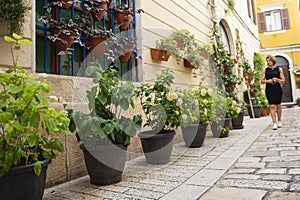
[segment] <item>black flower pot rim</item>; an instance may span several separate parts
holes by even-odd
[[[165,132],[159,132],[152,130],[146,130],[148,131],[143,131],[138,134],[138,137],[141,138],[150,138],[148,137],[155,138],[160,138],[169,137],[170,135],[174,135],[177,133],[173,130],[169,130]]]

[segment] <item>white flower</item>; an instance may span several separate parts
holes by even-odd
[[[176,103],[176,106],[181,106],[183,102],[184,101],[180,98],[179,98]]]
[[[208,111],[205,107],[204,110],[204,114],[207,115]]]
[[[187,120],[188,116],[185,114],[183,114],[182,117],[183,120]]]
[[[178,99],[178,95],[174,92],[170,93],[168,93],[167,98],[167,100],[172,101]]]
[[[238,108],[237,110],[237,114],[239,114],[241,112],[241,108]]]
[[[203,88],[202,90],[201,88],[201,96],[205,96],[207,92],[207,90]]]
[[[236,106],[237,104],[238,103],[234,100],[232,100],[232,106]]]
[[[206,99],[203,100],[204,105],[206,105],[208,102],[208,100]]]
[[[58,98],[55,96],[49,96],[49,99],[54,102],[58,102]]]

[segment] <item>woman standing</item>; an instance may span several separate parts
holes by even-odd
[[[285,79],[284,74],[282,69],[275,65],[277,61],[275,57],[270,55],[269,54],[266,58],[267,65],[268,67],[264,70],[262,74],[261,83],[266,84],[266,96],[268,100],[270,107],[270,112],[273,123],[273,130],[275,130],[278,128],[282,127],[281,116],[282,118],[282,109],[281,105],[282,91],[282,84],[286,83],[285,82]],[[276,113],[277,115],[277,121],[276,118]]]

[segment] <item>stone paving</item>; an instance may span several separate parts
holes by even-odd
[[[283,121],[284,125],[281,129],[275,130],[271,130],[270,127],[266,129],[252,145],[237,161],[216,183],[209,191],[199,198],[202,200],[238,199],[261,200],[259,199],[269,200],[300,200],[300,120],[299,116],[300,112],[300,108],[291,108],[283,110]]]
[[[88,175],[83,177],[45,190],[43,200],[54,199],[119,199],[140,199],[185,200],[194,199],[207,200],[258,199],[300,199],[300,120],[299,116],[300,108],[284,109],[283,116],[283,128],[276,130],[271,130],[270,126],[271,120],[269,116],[256,119],[245,118],[245,128],[238,130],[231,130],[229,138],[213,138],[212,134],[208,131],[203,148],[186,148],[183,143],[174,145],[171,162],[166,165],[147,165],[144,156],[126,162],[122,182],[107,186],[95,186],[90,184]]]

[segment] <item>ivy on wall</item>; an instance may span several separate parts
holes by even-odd
[[[26,14],[30,8],[27,3],[23,0],[0,0],[0,21],[5,22],[9,25],[8,29],[11,34],[14,33],[18,33],[18,34],[22,33],[22,31],[23,25],[25,21],[24,19]]]

